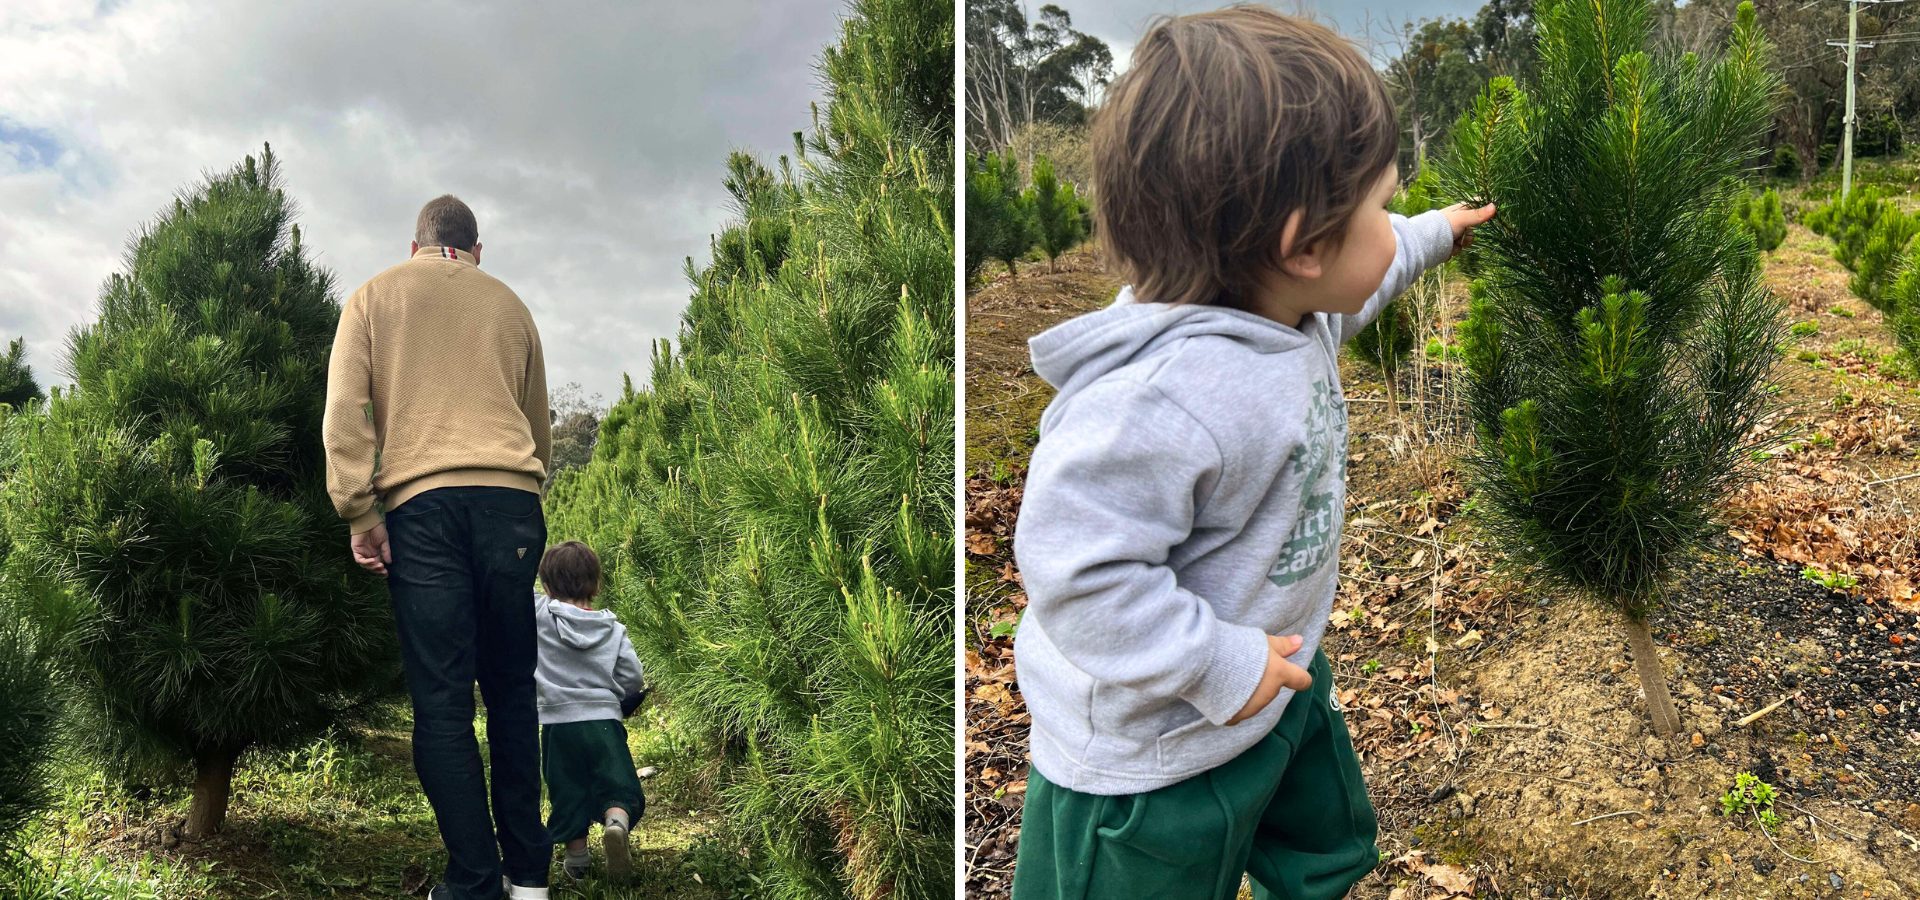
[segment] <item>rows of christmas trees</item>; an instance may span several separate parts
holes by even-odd
[[[1864,185],[1807,213],[1802,222],[1811,230],[1833,240],[1835,258],[1850,271],[1849,290],[1880,312],[1908,361],[1920,369],[1920,213],[1906,213],[1884,191]]]
[[[715,240],[712,263],[688,273],[695,287],[675,346],[660,345],[645,389],[629,385],[605,417],[591,462],[559,478],[550,495],[550,531],[590,542],[608,564],[611,604],[627,622],[676,729],[700,735],[722,758],[722,794],[755,839],[769,896],[944,899],[952,893],[954,391],[952,6],[920,0],[860,0],[822,66],[830,95],[811,132],[771,169],[736,153],[726,179],[740,219]]]
[[[1011,152],[970,156],[966,187],[967,221],[965,257],[969,282],[989,260],[1007,265],[1010,274],[1017,275],[1017,262],[1038,248],[1052,267],[1060,255],[1087,240],[1092,230],[1092,208],[1071,183],[1057,178],[1052,161],[1044,155],[1033,156],[1027,186],[1022,189],[1019,163]]]
[[[777,174],[736,153],[726,181],[743,219],[714,242],[712,263],[697,271],[677,350],[660,349],[648,389],[628,392],[608,414],[593,462],[559,477],[548,504],[553,538],[588,538],[609,562],[611,605],[626,618],[677,733],[697,732],[720,759],[724,797],[769,886],[790,897],[935,897],[949,894],[952,876],[953,343],[952,6],[914,0],[860,0],[820,64],[832,96]],[[56,740],[130,783],[192,788],[187,837],[219,830],[243,751],[302,744],[403,695],[384,586],[352,565],[325,489],[319,432],[327,357],[340,308],[332,275],[312,264],[271,148],[187,190],[132,240],[122,268],[101,290],[98,319],[73,334],[66,366],[74,385],[44,398],[16,341],[0,364],[0,675],[0,849],[46,801]]]

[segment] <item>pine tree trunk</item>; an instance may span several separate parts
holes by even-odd
[[[1628,616],[1622,619],[1638,675],[1645,695],[1655,734],[1662,738],[1672,738],[1680,731],[1680,723],[1668,687],[1662,665],[1659,661],[1651,633],[1645,620]]]
[[[237,750],[211,749],[196,752],[194,760],[196,774],[192,789],[192,802],[183,833],[185,838],[200,839],[219,831],[223,825],[229,802],[232,778],[239,753]]]

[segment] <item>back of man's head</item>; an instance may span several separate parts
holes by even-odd
[[[426,203],[418,215],[414,240],[420,246],[448,247],[471,252],[478,243],[477,222],[471,209],[462,201],[448,193]]]

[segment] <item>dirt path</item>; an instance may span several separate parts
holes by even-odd
[[[1920,574],[1914,531],[1920,474],[1920,383],[1894,362],[1877,313],[1850,296],[1824,241],[1794,225],[1788,243],[1767,260],[1768,279],[1802,332],[1778,368],[1780,448],[1760,461],[1760,479],[1728,504],[1729,536],[1677,581],[1669,608],[1653,624],[1689,736],[1676,746],[1650,738],[1619,625],[1586,604],[1565,603],[1504,570],[1459,513],[1468,493],[1452,463],[1460,429],[1448,416],[1447,364],[1437,357],[1403,380],[1393,405],[1373,367],[1343,358],[1352,432],[1347,536],[1335,624],[1326,646],[1379,812],[1386,863],[1354,892],[1357,898],[1920,896],[1920,608],[1911,599]],[[1063,260],[1059,275],[1029,268],[1014,285],[1003,276],[968,298],[968,845],[970,897],[1004,897],[1010,875],[1025,771],[1024,722],[1011,660],[1012,626],[1024,602],[1008,544],[1035,422],[1051,393],[1026,367],[1024,339],[1049,324],[1107,303],[1116,287],[1083,251]],[[1780,789],[1772,837],[1751,821],[1721,816],[1719,799],[1740,772],[1752,772]],[[1743,728],[1737,722],[1785,697],[1785,702]]]

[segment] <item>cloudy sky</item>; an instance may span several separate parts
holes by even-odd
[[[510,0],[287,0],[7,0],[0,4],[0,337],[25,336],[42,385],[62,382],[66,334],[94,316],[100,283],[120,266],[125,240],[183,188],[271,142],[300,208],[305,242],[336,275],[342,296],[406,254],[415,214],[424,200],[451,191],[469,202],[480,220],[484,268],[514,288],[534,312],[546,346],[550,383],[576,382],[613,400],[624,369],[645,380],[650,342],[674,334],[687,294],[682,260],[706,258],[709,237],[731,217],[721,180],[728,151],[747,148],[771,162],[809,122],[809,102],[821,96],[814,58],[838,33],[842,0],[706,0],[663,4],[589,0],[534,4]]]

